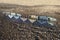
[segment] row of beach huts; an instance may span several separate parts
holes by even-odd
[[[3,12],[4,15],[5,13],[5,17],[11,21],[17,22],[18,23],[22,23],[23,22],[28,24],[32,23],[33,25],[42,26],[50,26],[48,27],[55,26],[56,25],[57,19],[53,17],[43,15],[39,16],[35,15],[29,15],[29,17],[23,17],[20,13],[10,12]]]

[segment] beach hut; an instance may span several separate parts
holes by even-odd
[[[18,13],[16,15],[20,16],[21,18],[22,15]]]
[[[6,11],[1,12],[6,15],[6,16],[10,14],[12,12]]]
[[[49,20],[47,21],[57,21],[57,19],[52,17],[48,17]]]
[[[38,19],[38,16],[34,15],[30,15],[30,19]]]
[[[38,16],[38,20],[46,20],[47,22],[48,18],[47,16],[46,16]]]

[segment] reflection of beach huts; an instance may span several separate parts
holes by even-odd
[[[20,18],[13,20],[14,22],[18,23],[22,23],[24,21]]]
[[[33,25],[44,26],[48,27],[48,26],[52,27],[50,26],[55,26],[55,23],[46,21],[42,21],[38,20],[34,22]]]
[[[28,19],[25,21],[23,22],[29,24],[31,23],[29,19]]]
[[[22,18],[21,16],[21,20],[24,22],[28,19],[26,18]]]
[[[56,24],[54,22],[48,22],[48,25],[49,23],[52,27],[53,26]]]
[[[48,24],[47,21],[36,20],[33,24],[33,25],[44,26],[47,24]]]
[[[46,16],[39,16],[33,15],[29,15],[29,17],[24,17],[20,14],[12,12],[2,12],[6,14],[6,18],[15,22],[22,23],[22,22],[25,23],[29,24],[32,23],[33,25],[44,26],[55,26],[57,19],[52,17]]]
[[[29,19],[30,22],[33,23],[37,20],[31,19]]]

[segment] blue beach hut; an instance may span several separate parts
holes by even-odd
[[[38,20],[46,20],[47,22],[48,18],[47,16],[46,16],[38,16]]]

